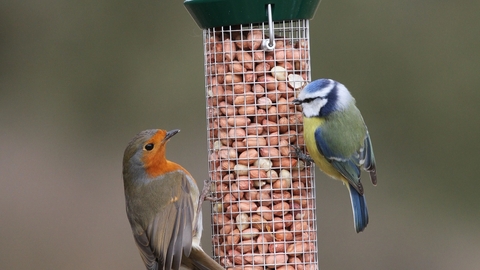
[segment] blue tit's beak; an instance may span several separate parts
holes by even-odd
[[[168,131],[166,134],[164,139],[162,140],[166,142],[167,141],[172,137],[178,133],[179,131],[180,133],[180,129],[173,129],[175,130]]]
[[[295,99],[291,102],[295,105],[301,105],[302,103],[302,101],[298,99]]]

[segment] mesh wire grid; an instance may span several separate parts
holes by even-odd
[[[212,230],[214,258],[228,269],[318,269],[317,256],[314,167],[295,157],[290,145],[295,145],[305,152],[301,108],[293,105],[292,101],[296,95],[310,79],[308,20],[273,22],[275,49],[263,49],[262,43],[271,39],[269,25],[265,23],[204,29],[205,74],[208,128],[207,128],[209,176],[212,180],[212,195],[220,199],[212,202]]]

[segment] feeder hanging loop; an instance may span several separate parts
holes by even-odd
[[[273,51],[275,47],[274,27],[272,16],[272,13],[271,4],[268,4],[267,7],[267,11],[269,30],[269,39],[267,39],[263,40],[262,45],[262,49],[266,51]]]

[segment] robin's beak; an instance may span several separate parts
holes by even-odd
[[[175,129],[167,132],[163,141],[166,141],[164,142],[168,141],[168,140],[179,132],[180,132],[180,129]]]

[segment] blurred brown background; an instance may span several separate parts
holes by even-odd
[[[121,1],[103,0],[69,1],[65,0],[21,1],[3,0],[0,6],[0,269],[144,269],[132,238],[125,212],[121,164],[124,147],[138,131],[148,128],[179,128],[183,131],[170,142],[168,153],[169,158],[182,164],[199,180],[206,178],[207,163],[202,33],[183,6],[182,1]],[[344,82],[355,96],[372,135],[379,171],[379,185],[375,188],[365,182],[371,221],[365,232],[357,235],[354,231],[348,193],[342,185],[317,172],[319,259],[321,269],[478,269],[480,262],[480,181],[476,172],[480,154],[480,38],[479,1],[343,1],[323,0],[310,27],[313,78],[328,77]],[[205,226],[204,245],[209,250],[209,227]]]

